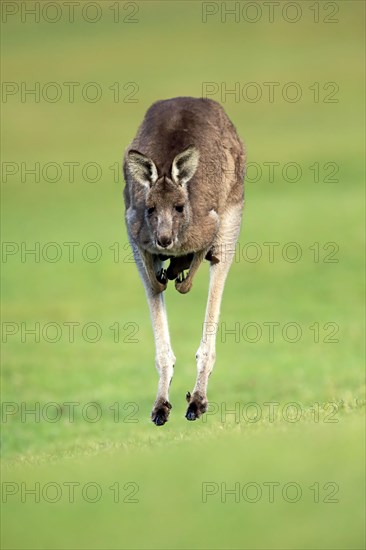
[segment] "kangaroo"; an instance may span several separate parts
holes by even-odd
[[[210,282],[202,338],[196,355],[197,377],[193,391],[185,396],[188,403],[186,418],[192,422],[207,411],[207,384],[215,362],[216,335],[224,286],[233,258],[241,224],[244,196],[245,149],[234,127],[221,105],[210,99],[187,97],[178,97],[172,99],[157,101],[147,111],[135,138],[126,150],[123,165],[125,182],[124,197],[126,209],[125,214],[128,236],[139,273],[145,288],[151,316],[156,350],[156,367],[159,374],[158,393],[151,415],[152,421],[159,427],[167,422],[171,408],[168,394],[176,359],[171,346],[163,292],[167,289],[168,280],[175,280],[175,289],[183,295],[191,290],[193,279],[204,258],[210,262]]]

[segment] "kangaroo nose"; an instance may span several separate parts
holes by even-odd
[[[163,236],[158,239],[157,240],[158,245],[162,247],[162,248],[166,248],[170,246],[172,242],[172,239],[169,237]]]

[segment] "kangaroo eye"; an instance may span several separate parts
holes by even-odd
[[[178,213],[182,213],[184,209],[184,205],[177,205],[176,204],[175,209]]]
[[[155,210],[155,207],[151,207],[147,209],[147,211],[148,215],[152,215]]]

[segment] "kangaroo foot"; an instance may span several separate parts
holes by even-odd
[[[153,423],[157,426],[161,426],[165,424],[168,420],[168,419],[172,405],[167,400],[159,399],[155,403],[151,415],[151,419]]]
[[[195,391],[192,396],[189,391],[186,393],[186,399],[189,405],[188,406],[185,417],[190,421],[196,420],[198,418],[207,411],[208,403],[206,397],[199,393]]]

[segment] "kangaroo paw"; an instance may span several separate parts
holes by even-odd
[[[206,397],[196,392],[194,392],[192,396],[188,391],[185,398],[189,404],[186,413],[185,417],[190,421],[194,421],[207,411],[208,403]]]
[[[168,419],[172,405],[168,401],[164,400],[157,400],[152,411],[151,415],[151,419],[153,423],[157,426],[161,426],[165,424],[168,420]]]

